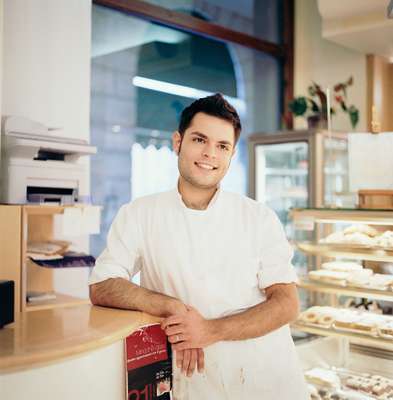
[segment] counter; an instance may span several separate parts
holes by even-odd
[[[22,313],[15,323],[4,327],[0,332],[0,386],[5,392],[5,397],[9,400],[27,397],[41,400],[53,398],[59,399],[80,398],[97,400],[103,398],[124,399],[125,387],[124,354],[123,339],[141,326],[160,321],[159,319],[143,313],[85,305]]]

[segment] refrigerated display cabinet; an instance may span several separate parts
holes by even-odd
[[[344,132],[335,132],[308,130],[306,131],[290,131],[271,133],[257,133],[249,136],[249,184],[248,193],[250,197],[266,204],[275,211],[283,224],[288,238],[292,240],[304,240],[308,238],[307,234],[295,232],[287,212],[292,208],[329,206],[334,207],[354,207],[357,195],[349,192],[347,136]],[[296,251],[293,262],[297,268],[301,268],[305,263],[305,257]]]

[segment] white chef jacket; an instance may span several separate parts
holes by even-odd
[[[143,197],[121,207],[109,231],[106,248],[97,260],[90,278],[90,284],[117,277],[130,279],[141,270],[141,286],[179,299],[186,304],[194,306],[205,318],[217,318],[243,311],[265,300],[264,289],[276,283],[289,283],[298,281],[291,261],[293,251],[286,239],[283,229],[276,215],[266,206],[241,195],[218,190],[205,211],[186,208],[177,189],[171,191]],[[174,400],[237,400],[241,399],[286,400],[303,400],[309,397],[288,324],[273,332],[255,339],[219,342],[205,348],[205,370],[203,374],[196,373],[190,378],[184,377],[174,365]]]

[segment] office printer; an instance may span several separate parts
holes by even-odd
[[[2,156],[1,181],[0,190],[2,203],[15,204],[38,203],[74,204],[83,201],[88,195],[88,187],[87,183],[88,175],[87,164],[79,161],[80,157],[96,153],[96,147],[88,145],[85,141],[54,136],[49,134],[49,129],[41,124],[22,117],[11,116],[3,118],[1,140]]]

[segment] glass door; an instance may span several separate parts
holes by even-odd
[[[323,140],[324,178],[324,205],[326,206],[342,208],[354,208],[357,200],[357,193],[350,193],[349,186],[348,146],[348,142],[346,137],[330,137],[326,135]]]
[[[309,176],[309,147],[308,142],[293,142],[269,144],[255,144],[255,196],[256,200],[264,203],[276,212],[281,221],[284,226],[286,234],[289,240],[307,240],[307,238],[298,237],[298,235],[304,235],[308,233],[303,231],[295,231],[291,220],[288,215],[291,208],[300,208],[307,207],[309,202],[309,192],[308,188]],[[300,253],[296,251],[293,262],[296,267],[302,269],[307,268],[307,259]],[[299,273],[304,272],[298,270]]]

